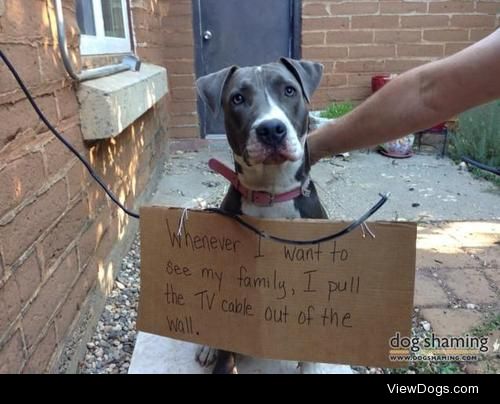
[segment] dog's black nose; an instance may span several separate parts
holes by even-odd
[[[284,123],[278,119],[272,119],[261,122],[256,129],[256,133],[260,141],[268,145],[272,146],[276,146],[280,144],[284,139],[287,133],[286,127]]]

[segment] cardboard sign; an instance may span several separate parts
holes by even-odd
[[[179,225],[183,209],[162,207],[143,207],[140,212],[141,246],[141,290],[139,307],[138,330],[211,346],[256,357],[375,366],[405,366],[406,362],[391,362],[388,357],[390,338],[399,332],[400,336],[410,336],[413,302],[416,248],[416,225],[412,223],[377,222],[368,224],[377,238],[363,237],[359,228],[341,238],[316,245],[295,246],[261,238],[232,219],[213,213],[190,210],[181,227]],[[307,240],[335,233],[348,225],[324,220],[274,220],[245,217],[246,221],[269,234],[281,237]]]

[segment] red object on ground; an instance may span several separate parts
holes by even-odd
[[[392,79],[391,78],[389,74],[382,74],[384,75],[380,75],[372,76],[371,84],[372,86],[372,91],[373,93],[380,89],[382,87],[388,82]]]

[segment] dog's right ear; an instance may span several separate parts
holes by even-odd
[[[200,96],[210,109],[215,116],[217,116],[220,110],[222,103],[222,96],[225,85],[231,76],[238,67],[236,66],[231,66],[218,71],[201,77],[196,80],[196,84],[197,90]]]

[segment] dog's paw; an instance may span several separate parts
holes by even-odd
[[[217,360],[215,364],[214,368],[212,372],[214,374],[238,374],[236,363],[236,358],[234,353],[222,350],[219,350],[217,354]]]
[[[237,367],[235,366],[220,366],[216,365],[214,368],[212,373],[215,374],[238,374]]]
[[[307,362],[299,362],[297,366],[298,369],[301,374],[353,374],[352,370],[350,366],[344,365],[335,365],[323,363]]]
[[[208,367],[212,365],[216,361],[217,357],[217,349],[210,347],[202,345],[200,345],[197,349],[195,357],[196,361],[203,367]]]

